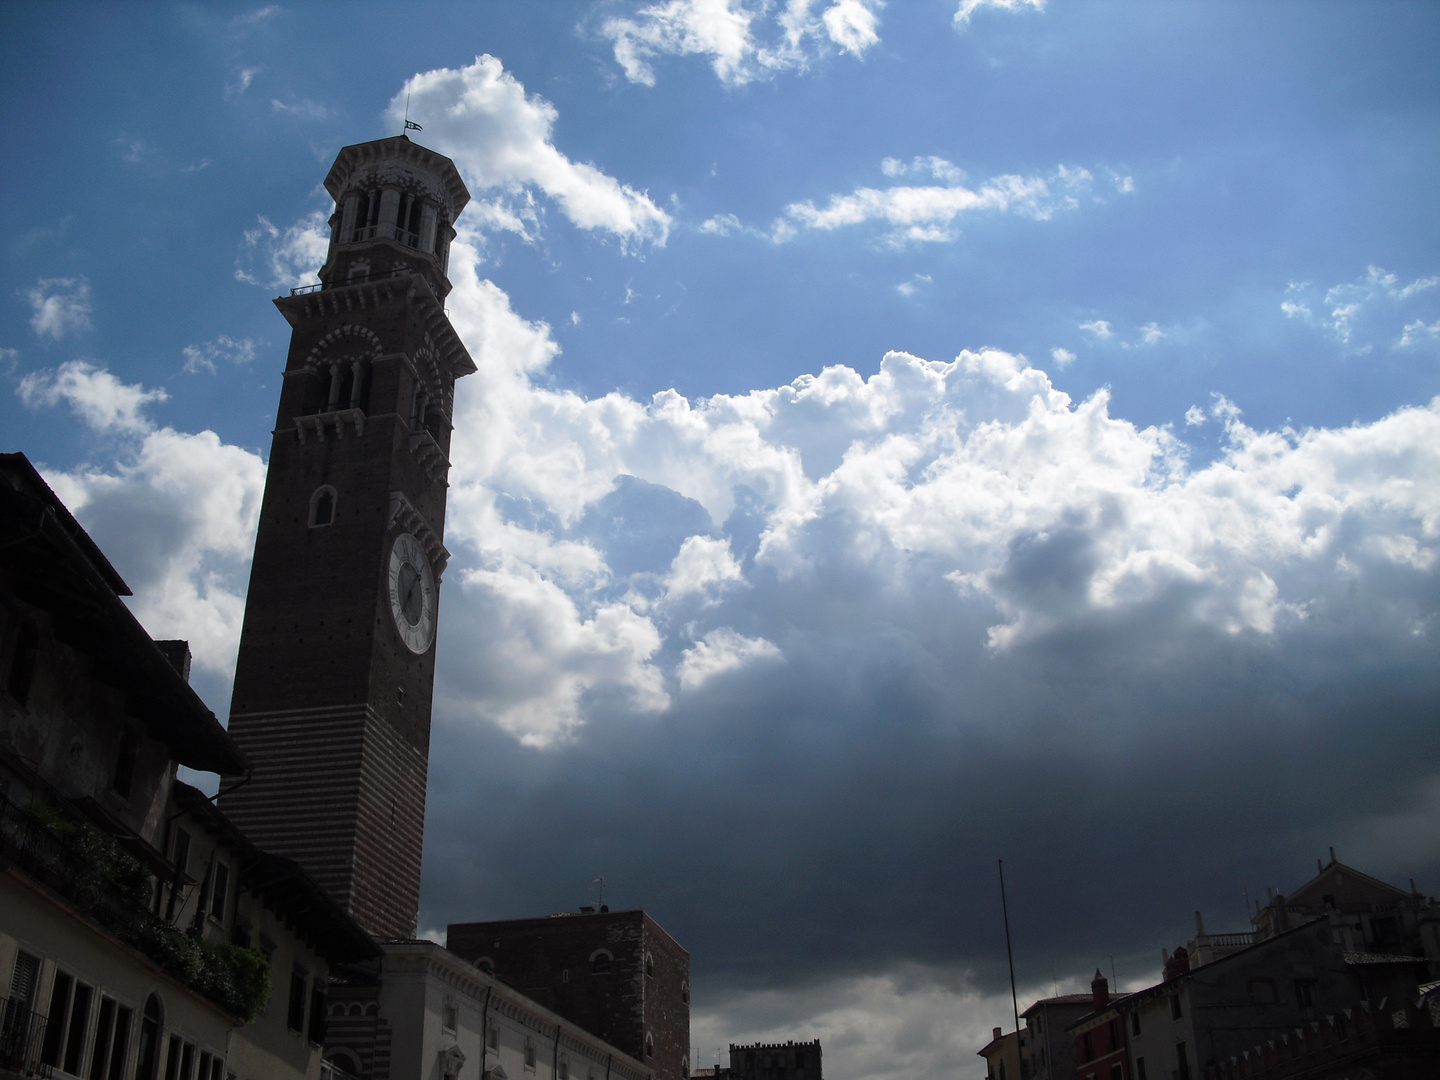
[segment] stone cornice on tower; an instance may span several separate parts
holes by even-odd
[[[475,372],[476,365],[447,316],[443,304],[424,277],[417,272],[397,269],[379,279],[370,278],[344,282],[325,283],[292,289],[290,295],[278,297],[273,301],[294,330],[306,320],[330,317],[352,311],[377,308],[404,298],[414,303],[442,358],[449,368],[453,380]]]

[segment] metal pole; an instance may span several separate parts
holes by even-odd
[[[1012,950],[1003,872],[1003,859],[997,859],[1002,897],[1002,912],[1004,920],[1012,997],[1012,1007],[1017,1037],[1017,1054],[1019,1049],[1018,999],[1016,993]]]

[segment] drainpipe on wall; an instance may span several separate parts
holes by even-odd
[[[493,987],[487,987],[487,991],[482,1009],[482,1024],[481,1028],[482,1044],[482,1056],[480,1066],[480,1080],[484,1080],[486,1072],[486,1061],[488,1050],[488,1009]]]

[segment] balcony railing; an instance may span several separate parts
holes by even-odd
[[[330,1061],[322,1061],[320,1069],[320,1080],[359,1080],[359,1078]]]
[[[0,1071],[27,1077],[50,1077],[52,1068],[39,1060],[47,1022],[45,1017],[29,1009],[27,1003],[13,999],[0,999]]]
[[[334,280],[293,288],[289,291],[291,296],[305,295],[329,289],[410,276],[418,272],[414,268],[398,267],[391,270],[350,277],[342,280]]]

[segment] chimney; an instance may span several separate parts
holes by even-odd
[[[173,639],[169,640],[156,640],[155,643],[172,667],[188,682],[190,674],[192,656],[187,640]]]
[[[1197,910],[1195,913],[1195,920],[1197,937],[1202,937],[1206,936],[1205,929],[1201,912]]]
[[[1108,981],[1097,967],[1091,983],[1093,1008],[1097,1011],[1104,1008],[1109,1004],[1110,997]]]
[[[1336,859],[1334,847],[1330,845],[1329,850],[1330,860],[1332,865],[1336,863]]]
[[[1169,981],[1186,973],[1190,970],[1189,956],[1188,951],[1184,946],[1179,946],[1164,966],[1163,975],[1163,981]]]
[[[1002,1030],[999,1026],[992,1029],[992,1041],[999,1041],[1002,1036]]]

